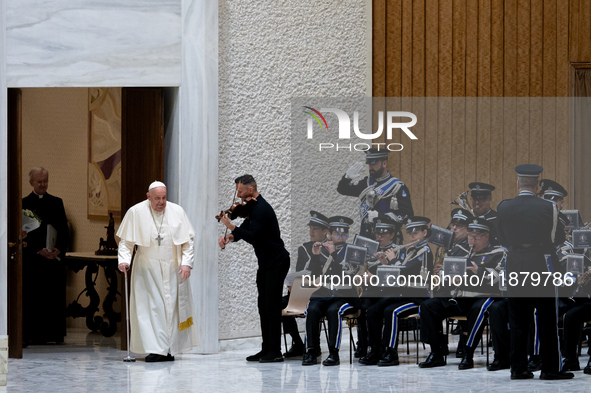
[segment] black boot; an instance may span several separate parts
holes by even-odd
[[[317,364],[317,360],[316,351],[312,349],[308,349],[308,351],[304,354],[302,364],[304,366],[315,365]]]
[[[580,365],[578,359],[565,358],[563,362],[562,371],[580,371]]]
[[[377,365],[380,359],[380,351],[379,347],[374,347],[376,348],[375,350],[373,346],[372,348],[371,346],[369,350],[368,350],[366,355],[359,359],[359,363],[365,365]]]
[[[542,366],[541,356],[537,355],[532,355],[528,364],[528,371],[533,372],[541,370]]]
[[[465,354],[457,368],[460,370],[464,370],[473,368],[474,366],[473,356],[474,352],[474,348],[466,346],[465,347]]]
[[[363,345],[362,345],[358,343],[357,348],[354,353],[354,357],[357,358],[361,358],[367,355],[367,346]]]
[[[420,369],[421,368],[430,368],[444,366],[446,365],[446,362],[442,353],[438,352],[431,352],[425,361],[419,364]]]
[[[487,367],[488,371],[496,371],[510,368],[510,361],[508,360],[502,360],[498,358],[497,359],[496,355],[492,363]]]
[[[383,367],[394,366],[399,365],[399,361],[397,349],[395,348],[390,348],[388,347],[384,356],[379,360],[378,365],[379,367]]]
[[[334,348],[329,348],[329,356],[321,363],[325,366],[336,366],[340,364],[338,349]]]
[[[282,355],[286,358],[290,358],[302,356],[305,352],[305,348],[303,342],[296,343],[294,342],[289,350],[285,353]]]

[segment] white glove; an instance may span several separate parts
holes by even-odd
[[[367,212],[367,216],[368,220],[370,223],[374,221],[374,219],[378,217],[379,214],[378,211],[374,210],[368,210]]]
[[[354,164],[346,171],[345,178],[352,179],[354,179],[360,176],[362,171],[364,167],[364,163],[362,162],[358,162]]]

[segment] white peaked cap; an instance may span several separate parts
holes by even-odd
[[[159,181],[155,181],[151,183],[148,189],[148,191],[149,191],[153,189],[158,187],[162,187],[166,188],[166,185],[163,183]]]

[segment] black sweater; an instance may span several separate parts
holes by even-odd
[[[232,231],[235,241],[243,240],[253,245],[260,267],[264,267],[275,262],[289,258],[289,253],[285,248],[283,240],[281,239],[279,225],[274,210],[260,194],[257,198],[257,203],[254,207],[249,217],[245,219],[243,223]]]

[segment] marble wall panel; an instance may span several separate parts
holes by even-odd
[[[73,2],[69,0],[4,0],[6,4],[7,83],[9,87],[116,86],[178,86],[180,82],[181,30],[181,0],[84,0]]]
[[[182,0],[183,30],[182,79],[180,91],[180,115],[178,192],[180,204],[184,207],[196,230],[195,253],[195,263],[191,278],[195,306],[198,317],[197,324],[199,342],[198,353],[212,353],[218,351],[218,270],[217,223],[213,218],[217,212],[218,190],[218,22],[218,1],[210,0]]]
[[[0,386],[5,386],[7,382],[6,380],[7,378],[8,353],[8,339],[6,335],[0,337]]]

